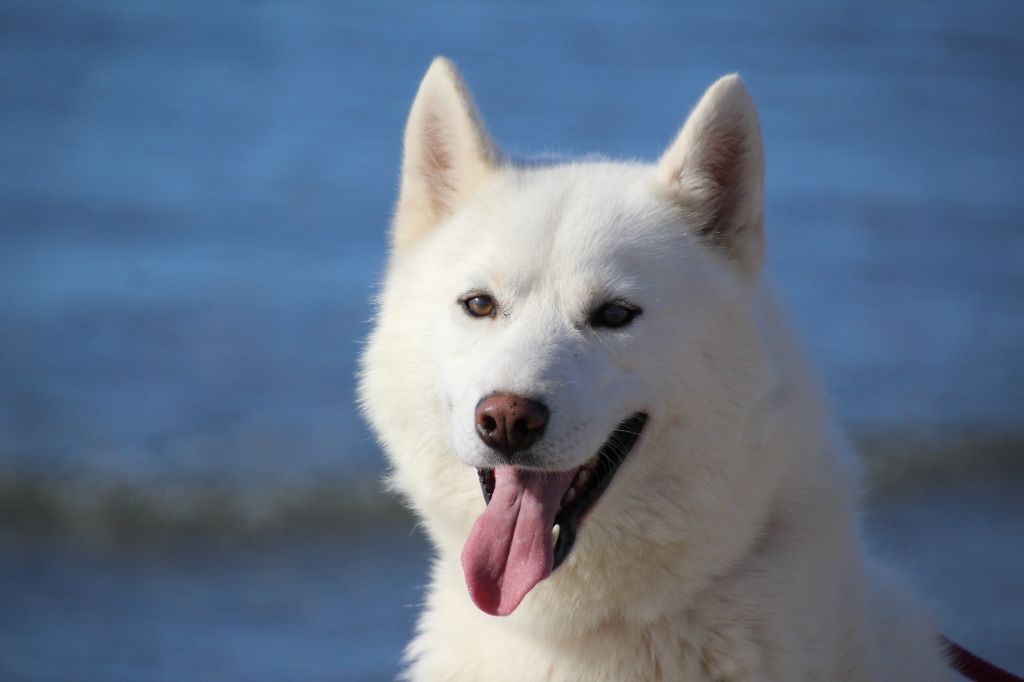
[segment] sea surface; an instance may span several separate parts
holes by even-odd
[[[807,2],[470,2],[397,3],[317,0],[3,0],[0,4],[0,536],[0,678],[5,680],[374,679],[393,675],[426,577],[426,545],[378,488],[382,456],[354,406],[354,374],[384,263],[388,223],[397,187],[403,124],[419,80],[434,54],[447,54],[460,66],[497,141],[514,156],[603,154],[654,160],[710,82],[739,70],[760,107],[766,149],[769,269],[848,430],[870,451],[874,479],[919,490],[918,498],[889,493],[871,537],[914,570],[940,602],[948,595],[963,635],[1023,668],[1019,534],[1024,512],[1007,491],[1010,474],[967,485],[980,459],[1013,468],[1024,459],[1024,7],[1020,0]],[[933,469],[953,477],[930,487],[913,480]]]

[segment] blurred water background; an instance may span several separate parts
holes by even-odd
[[[353,374],[385,255],[386,230],[397,182],[402,124],[419,80],[435,53],[458,62],[496,139],[514,155],[602,153],[617,157],[656,158],[706,86],[723,73],[740,70],[760,106],[768,161],[769,266],[849,429],[868,453],[872,480],[880,492],[872,538],[916,571],[938,602],[953,600],[954,631],[1024,669],[1023,617],[997,619],[976,604],[1024,610],[1024,560],[1019,543],[1024,507],[1015,497],[1024,453],[1024,8],[1019,0],[804,3],[532,2],[503,5],[455,0],[434,3],[100,0],[3,0],[0,11],[0,679],[373,679],[393,676],[426,576],[427,548],[377,486],[381,457],[353,405]],[[974,560],[945,560],[967,538],[975,544]]]

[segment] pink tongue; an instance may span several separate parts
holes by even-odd
[[[471,598],[481,610],[491,615],[507,616],[513,612],[528,592],[551,573],[553,564],[552,530],[561,500],[575,476],[576,471],[558,472],[542,472],[519,470],[510,466],[495,468],[495,486],[491,501],[473,526],[462,553],[462,563]]]

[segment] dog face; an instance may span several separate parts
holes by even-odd
[[[437,276],[437,287],[421,305],[432,307],[436,325],[430,345],[455,456],[471,467],[493,467],[505,464],[555,470],[577,467],[594,455],[616,425],[635,412],[657,412],[657,392],[650,389],[664,378],[658,362],[670,349],[657,342],[675,316],[666,314],[680,292],[693,292],[697,282],[687,282],[701,265],[686,266],[686,259],[695,260],[669,209],[650,197],[642,168],[609,166],[537,168],[496,173],[425,248],[426,261],[452,264]],[[541,435],[525,449],[503,453],[482,436],[477,412],[481,402],[494,395],[522,396],[539,404],[546,413]]]
[[[755,456],[760,403],[773,384],[761,350],[761,333],[752,311],[762,255],[762,155],[756,112],[740,80],[727,76],[712,87],[656,165],[595,162],[525,165],[504,160],[486,133],[462,81],[448,62],[438,59],[423,80],[406,131],[402,189],[394,224],[392,256],[375,327],[363,359],[361,401],[393,464],[392,481],[420,513],[444,560],[466,543],[462,558],[474,601],[488,613],[510,614],[525,594],[475,592],[471,571],[494,572],[493,558],[478,559],[474,543],[492,543],[502,524],[481,522],[489,495],[508,488],[509,499],[536,496],[539,528],[554,519],[564,545],[569,531],[577,542],[535,570],[541,581],[573,551],[566,568],[552,575],[546,598],[579,605],[588,599],[577,584],[580,572],[613,574],[639,555],[701,556],[679,571],[712,571],[750,538],[735,529],[753,527],[746,519],[761,512],[770,487],[772,462]],[[656,610],[657,580],[679,580],[667,559],[650,572],[634,566],[617,585],[633,611]],[[605,610],[617,603],[602,596]]]

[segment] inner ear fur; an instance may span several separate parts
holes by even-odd
[[[401,248],[413,242],[457,210],[472,193],[482,178],[500,163],[501,154],[488,134],[467,87],[453,64],[443,57],[437,57],[432,63],[422,80],[408,118],[404,138],[401,188],[392,231],[394,248]]]
[[[764,170],[763,147],[757,110],[742,80],[735,74],[720,79],[709,88],[688,118],[682,129],[658,162],[658,180],[671,199],[683,210],[687,220],[707,243],[723,250],[746,271],[756,275],[763,260],[763,196]]]

